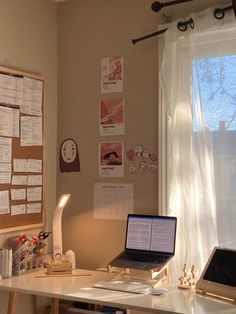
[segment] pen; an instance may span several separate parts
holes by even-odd
[[[63,275],[39,275],[34,277],[37,278],[47,278],[58,277],[62,277],[60,278],[64,277],[68,277],[83,276],[91,276],[91,274],[71,274],[65,275],[61,274]]]

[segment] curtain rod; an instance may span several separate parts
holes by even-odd
[[[236,0],[232,0],[232,5],[224,8],[216,8],[214,11],[214,17],[218,19],[223,19],[226,11],[233,9],[234,11],[235,17],[236,15]],[[174,5],[185,2],[193,1],[195,0],[181,0],[177,1],[172,1],[164,3],[159,3],[161,2],[156,1],[152,3],[151,7],[153,11],[157,12],[161,9],[166,6]],[[158,36],[162,34],[168,30],[168,28],[164,28],[164,29],[157,31],[139,38],[133,39],[132,38],[132,43],[135,44],[138,42],[142,41],[151,37]],[[189,25],[193,30],[194,26],[194,22],[192,18],[188,21],[184,22],[178,22],[177,24],[177,28],[181,31],[186,31],[187,29],[187,25]]]
[[[177,24],[177,28],[182,32],[187,30],[187,29],[188,24],[193,30],[194,28],[194,22],[192,18],[191,18],[187,21],[179,21]],[[168,28],[165,28],[158,31],[147,35],[136,39],[132,39],[132,43],[135,44],[140,41],[144,40],[148,38],[160,35],[168,30]]]
[[[195,1],[193,0],[174,0],[176,1],[171,1],[164,3],[162,3],[158,1],[156,1],[152,3],[151,8],[154,12],[158,12],[163,8],[167,6],[177,5],[178,4],[187,2],[191,1]]]
[[[132,43],[135,44],[140,41],[144,40],[151,37],[157,36],[163,33],[168,30],[168,28],[164,28],[164,29],[157,31],[142,37],[136,39],[132,39]]]
[[[225,15],[225,12],[229,10],[234,9],[233,5],[223,8],[217,8],[213,11],[215,12],[213,13],[215,18],[219,19],[223,19]]]

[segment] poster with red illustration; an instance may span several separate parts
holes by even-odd
[[[124,100],[122,99],[111,99],[107,100],[102,100],[100,103],[100,134],[101,136],[106,135],[123,135],[124,133]]]
[[[99,176],[104,177],[123,177],[124,175],[124,165],[123,146],[123,142],[121,141],[112,141],[110,142],[100,142],[99,145]]]
[[[102,58],[101,67],[101,92],[103,93],[122,92],[123,90],[123,57],[119,56],[117,57],[106,57]]]

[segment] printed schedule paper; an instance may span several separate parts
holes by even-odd
[[[7,190],[3,191],[0,191],[0,214],[5,214],[9,213],[10,209],[9,208],[9,191]]]
[[[0,137],[0,162],[11,162],[12,156],[12,138],[10,138]]]
[[[20,140],[21,146],[40,146],[43,144],[42,131],[42,117],[22,116],[21,117],[21,135]]]
[[[2,106],[0,106],[0,135],[3,136],[15,137],[19,137],[19,109],[15,109]]]
[[[26,204],[21,204],[19,205],[12,205],[11,208],[11,214],[12,216],[17,215],[21,215],[26,213]]]
[[[134,196],[133,189],[133,184],[127,183],[121,184],[113,183],[94,183],[94,218],[105,219],[126,220],[128,213],[133,213],[133,200]]]

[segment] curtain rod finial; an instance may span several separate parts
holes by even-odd
[[[154,12],[159,12],[164,6],[164,4],[159,2],[160,1],[156,1],[152,3],[151,8]]]

